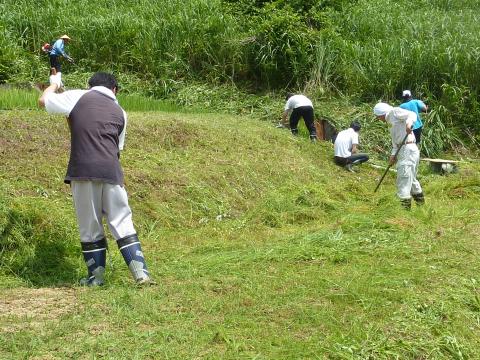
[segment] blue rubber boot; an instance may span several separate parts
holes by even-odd
[[[91,286],[100,286],[104,284],[105,269],[106,261],[106,254],[107,246],[106,239],[104,238],[95,242],[81,243],[83,256],[88,270],[88,277],[80,280],[80,285]]]
[[[139,240],[137,234],[134,234],[117,240],[117,244],[122,255],[135,281],[139,285],[141,285],[149,283],[153,283],[150,278]]]

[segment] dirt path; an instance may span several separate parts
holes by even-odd
[[[78,295],[81,289],[65,288],[40,288],[38,289],[24,288],[2,290],[0,297],[0,332],[13,332],[19,329],[23,321],[17,321],[22,318],[30,326],[35,326],[35,324],[41,324],[47,321],[54,321],[59,319],[63,316],[72,312],[78,309]]]

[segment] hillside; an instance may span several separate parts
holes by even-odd
[[[161,358],[267,359],[290,358],[380,359],[403,358],[461,359],[480,357],[479,329],[480,293],[478,282],[480,171],[479,161],[464,159],[457,174],[435,176],[423,162],[420,173],[428,204],[408,212],[402,211],[394,194],[394,174],[389,174],[378,193],[372,193],[381,171],[365,165],[354,175],[331,163],[332,144],[324,143],[311,144],[305,137],[293,138],[288,132],[256,120],[217,114],[142,112],[130,113],[126,147],[122,159],[134,218],[151,271],[159,285],[135,290],[112,238],[106,288],[85,290],[75,284],[84,271],[69,188],[62,182],[68,158],[69,138],[65,120],[36,111],[0,111],[0,358],[91,358],[126,359]]]

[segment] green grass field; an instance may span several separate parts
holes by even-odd
[[[136,289],[111,237],[106,286],[93,290],[75,285],[84,272],[70,191],[63,181],[69,150],[69,136],[65,120],[39,111],[0,111],[0,359],[408,359],[471,359],[480,358],[480,282],[478,261],[480,228],[480,162],[464,158],[459,173],[446,176],[434,175],[422,161],[420,178],[426,195],[426,206],[405,213],[395,197],[394,174],[389,174],[377,193],[372,192],[382,172],[365,164],[355,175],[333,165],[331,143],[310,144],[306,136],[294,138],[287,131],[273,128],[271,124],[234,116],[177,112],[130,112],[126,148],[121,157],[134,218],[149,266],[158,286]]]

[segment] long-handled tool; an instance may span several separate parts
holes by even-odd
[[[378,183],[374,191],[375,192],[377,191],[382,182],[384,178],[388,172],[390,168],[393,164],[389,164],[386,169],[384,173]],[[404,144],[408,136],[408,133],[407,133],[404,138],[402,142],[398,148],[394,156],[394,159],[396,159],[398,154],[400,150]]]

